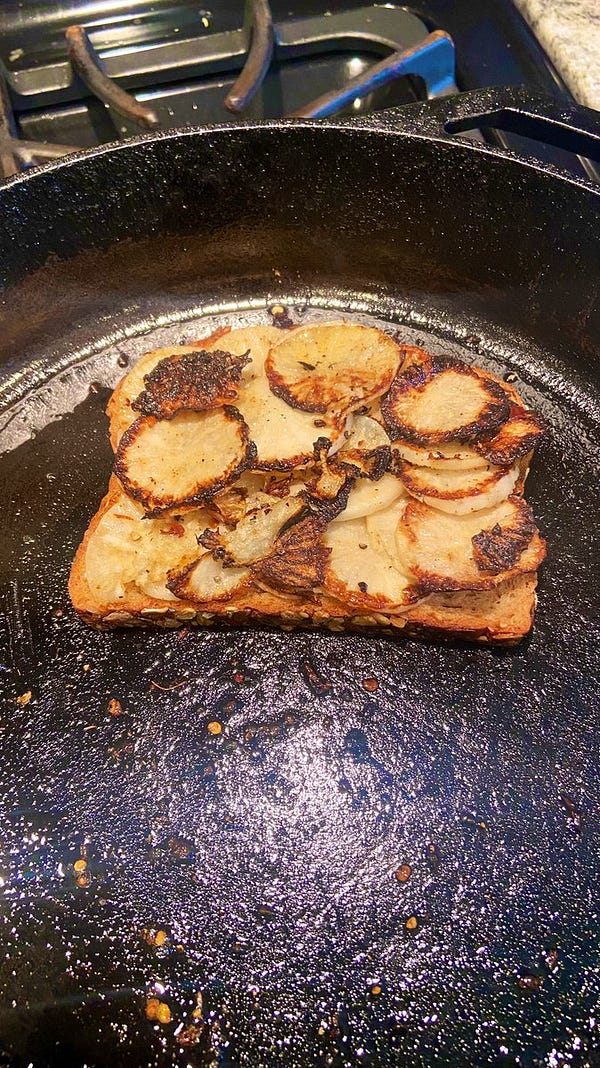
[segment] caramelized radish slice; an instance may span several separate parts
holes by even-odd
[[[304,411],[325,413],[331,410],[339,411],[355,407],[385,392],[389,387],[399,367],[402,355],[399,347],[389,335],[375,328],[341,322],[328,324],[316,324],[291,331],[271,348],[265,364],[265,370],[272,391],[290,406]]]
[[[403,516],[410,499],[409,495],[403,495],[388,507],[366,517],[367,530],[374,549],[381,554],[386,555],[395,568],[404,573],[409,574],[406,563],[399,554],[396,534],[399,523]]]
[[[264,471],[288,471],[312,462],[314,455],[314,444],[321,438],[333,443],[341,435],[344,419],[333,416],[316,419],[314,414],[294,409],[272,393],[264,373],[260,372],[242,384],[236,404],[248,425],[251,439],[256,444],[257,454],[254,468]]]
[[[388,432],[392,438],[400,438],[419,445],[429,446],[450,441],[471,442],[489,436],[510,417],[510,403],[508,395],[500,384],[480,371],[450,357],[437,356],[411,366],[396,377],[387,395],[382,401],[381,410]]]
[[[438,510],[457,515],[461,515],[491,507],[508,497],[513,491],[521,474],[518,465],[508,470],[487,465],[485,469],[473,469],[465,471],[417,467],[404,462],[397,476],[411,495]]]
[[[443,470],[457,470],[462,471],[487,468],[488,463],[487,459],[477,452],[473,446],[457,442],[441,443],[435,446],[421,446],[398,439],[392,445],[393,455],[411,464],[418,466]]]
[[[188,345],[157,349],[143,355],[122,380],[110,399],[107,410],[110,420],[111,443],[115,452],[123,432],[135,421],[136,413],[131,406],[144,389],[145,377],[151,374],[161,361],[193,354],[199,350],[208,351],[218,350],[239,357],[247,356],[249,362],[242,372],[244,380],[249,379],[257,371],[261,371],[269,348],[280,336],[280,331],[272,326],[257,326],[232,330],[227,327],[217,329],[211,334]]]
[[[373,611],[399,612],[415,601],[414,582],[394,566],[387,553],[379,552],[368,532],[366,520],[362,518],[343,523],[330,524],[323,538],[323,544],[332,551],[326,564],[324,586],[325,590],[346,605]]]
[[[236,399],[243,368],[249,361],[248,355],[234,356],[227,352],[218,350],[196,350],[182,355],[173,355],[160,361],[152,371],[144,377],[145,388],[133,402],[131,406],[135,411],[167,419],[182,410],[204,411],[221,406]]]
[[[120,440],[115,461],[115,472],[128,495],[141,503],[148,514],[154,516],[165,510],[187,504],[202,503],[231,482],[246,468],[251,466],[256,454],[255,446],[249,438],[248,428],[237,409],[228,406],[208,412],[180,412],[171,419],[158,420],[150,416],[142,416],[133,423]]]
[[[516,574],[535,571],[545,556],[545,546],[537,531],[531,510],[523,498],[511,497],[492,508],[465,516],[447,515],[416,501],[411,501],[398,525],[396,534],[398,554],[418,581],[421,589],[427,592],[462,589],[487,589]]]
[[[212,604],[227,601],[237,592],[241,590],[247,585],[250,574],[249,569],[244,567],[224,567],[221,561],[215,560],[209,551],[182,569],[173,570],[169,573],[167,586],[178,597],[208,607]]]
[[[224,553],[223,562],[227,564],[248,565],[257,562],[270,553],[283,527],[307,509],[304,501],[298,496],[290,495],[284,498],[277,498],[261,493],[245,502],[247,506],[245,515],[239,519],[234,529],[224,526],[216,531],[207,531],[202,543],[212,550],[219,549]]]

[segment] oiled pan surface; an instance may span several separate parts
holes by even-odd
[[[591,628],[594,459],[590,441],[598,425],[578,373],[558,375],[541,353],[480,332],[457,346],[451,322],[382,324],[439,352],[458,352],[516,378],[516,387],[549,421],[549,433],[535,460],[527,491],[549,546],[534,635],[514,650],[264,630],[92,631],[74,618],[65,585],[73,553],[103,492],[112,462],[103,410],[111,388],[141,351],[190,338],[219,323],[271,321],[264,306],[171,325],[105,347],[56,377],[47,366],[41,387],[5,413],[0,474],[3,588],[6,608],[2,670],[9,701],[2,722],[2,916],[0,1048],[8,1065],[387,1065],[588,1064],[597,1046],[598,803],[597,656]],[[338,294],[320,295],[318,307],[288,305],[294,321],[359,312]]]

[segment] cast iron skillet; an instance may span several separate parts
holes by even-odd
[[[591,1064],[597,1055],[598,770],[596,644],[593,621],[594,434],[599,422],[594,386],[599,349],[597,187],[453,135],[470,126],[509,126],[598,157],[598,128],[589,114],[490,91],[355,122],[270,124],[180,131],[97,149],[10,182],[0,191],[4,293],[2,341],[2,574],[5,608],[2,678],[8,699],[3,719],[1,1042],[5,1065],[526,1065]],[[220,322],[265,322],[272,304],[285,304],[293,321],[343,314],[383,324],[440,352],[458,352],[508,376],[549,422],[549,434],[535,461],[528,492],[549,545],[534,636],[513,650],[263,630],[95,633],[74,619],[65,591],[70,560],[107,482],[111,461],[103,409],[110,390],[136,355],[155,344],[192,337]]]

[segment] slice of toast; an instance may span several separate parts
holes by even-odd
[[[70,597],[81,619],[96,627],[259,622],[289,628],[307,626],[466,638],[477,641],[515,643],[531,629],[538,567],[546,552],[528,507],[522,499],[525,476],[541,426],[512,389],[481,370],[452,362],[433,365],[423,351],[396,343],[381,331],[342,322],[283,330],[269,326],[217,331],[194,344],[146,353],[114,391],[107,409],[116,461],[107,492],[77,551],[69,582]],[[452,385],[451,421],[463,440],[445,432],[444,375]],[[476,384],[466,395],[464,417],[460,405],[461,377]],[[231,440],[221,438],[219,411]],[[235,433],[239,438],[239,457],[231,452]],[[435,405],[426,403],[435,379]],[[507,489],[489,496],[489,485]]]

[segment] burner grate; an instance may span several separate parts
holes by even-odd
[[[6,84],[4,134],[0,134],[5,175],[19,168],[100,142],[133,135],[138,125],[170,127],[208,121],[228,121],[227,107],[242,79],[234,82],[250,51],[253,39],[252,22],[248,18],[243,28],[150,43],[123,45],[97,54],[93,40],[103,35],[77,27],[68,28],[69,54],[43,62],[35,51],[11,73],[0,67]],[[456,91],[454,45],[448,33],[428,33],[423,21],[404,9],[374,5],[332,14],[277,21],[272,28],[274,62],[267,74],[264,60],[240,103],[249,118],[275,118],[285,114],[322,115],[344,110],[356,113]],[[72,139],[73,145],[53,143],[59,127],[61,142]],[[155,115],[156,122],[142,122],[143,115]],[[265,0],[255,0],[254,7],[265,9]]]

